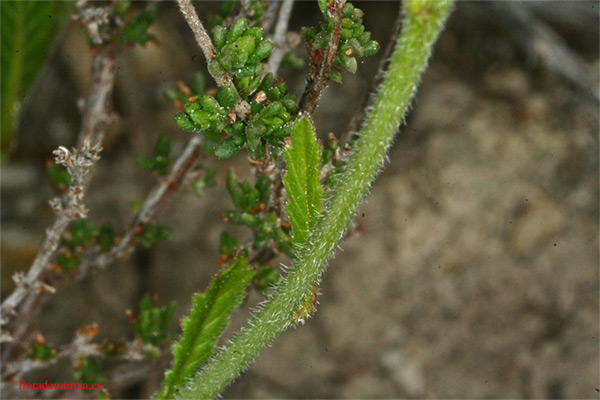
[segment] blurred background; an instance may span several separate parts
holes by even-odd
[[[460,1],[441,36],[410,113],[385,166],[356,220],[364,228],[343,241],[322,282],[318,311],[305,325],[286,332],[223,394],[228,398],[597,398],[599,389],[598,104],[599,2],[465,2]],[[223,162],[207,159],[202,163],[217,166],[218,185],[199,197],[187,188],[176,195],[157,222],[172,229],[172,237],[80,282],[65,279],[37,315],[34,326],[54,345],[70,343],[77,328],[97,321],[101,338],[132,337],[125,309],[136,309],[144,293],[158,294],[158,304],[177,301],[176,321],[187,313],[193,292],[204,290],[217,268],[218,237],[225,228],[220,212],[231,207],[223,182],[229,167],[242,177],[251,174],[245,156]],[[158,19],[150,30],[160,41],[119,54],[114,106],[121,120],[110,130],[86,202],[95,225],[110,221],[120,233],[134,215],[131,204],[144,199],[156,179],[134,165],[133,156],[150,154],[159,135],[172,137],[174,158],[192,135],[178,129],[173,118],[176,111],[162,93],[180,79],[189,81],[195,71],[205,72],[204,60],[174,3],[164,1],[157,5]],[[74,146],[81,119],[76,103],[89,87],[90,51],[80,28],[69,24],[43,68],[22,111],[15,151],[1,166],[2,298],[13,290],[12,274],[27,270],[52,219],[46,164],[57,146]],[[345,134],[361,111],[384,51],[362,62],[355,77],[345,72],[343,85],[331,83],[313,116],[320,136]],[[365,12],[365,25],[385,49],[398,15],[399,1],[354,2]],[[148,398],[156,389],[164,372],[157,366],[143,379],[113,393],[114,398]],[[296,1],[290,27],[294,31],[320,20],[316,2]],[[280,70],[293,93],[302,94],[307,68],[302,71]],[[233,329],[247,320],[248,307],[262,299],[253,291],[245,307],[235,312]],[[46,380],[65,377],[67,360],[55,369],[35,373]],[[218,6],[215,1],[196,4],[201,17]]]

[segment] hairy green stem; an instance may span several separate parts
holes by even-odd
[[[215,398],[248,365],[265,346],[294,322],[293,317],[305,298],[313,293],[315,284],[320,278],[334,250],[380,169],[398,128],[402,121],[417,87],[421,74],[425,68],[434,43],[451,8],[452,0],[405,0],[403,29],[391,58],[389,68],[384,77],[372,109],[361,132],[360,137],[344,171],[340,177],[322,214],[285,278],[252,319],[239,332],[226,347],[219,351],[179,394],[179,398],[192,399]]]

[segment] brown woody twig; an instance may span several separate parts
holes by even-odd
[[[147,224],[156,218],[162,210],[173,193],[181,186],[185,179],[196,164],[196,161],[201,153],[202,137],[198,135],[194,135],[190,140],[184,150],[175,162],[174,166],[168,176],[157,184],[148,195],[143,204],[141,209],[134,218],[128,230],[117,245],[112,248],[108,253],[101,253],[98,247],[86,253],[79,266],[80,278],[86,276],[92,268],[102,268],[113,262],[126,256],[132,251],[135,244],[135,234],[137,228]]]
[[[308,82],[304,92],[300,100],[299,107],[300,112],[305,112],[311,115],[316,108],[322,91],[327,85],[329,78],[328,76],[336,55],[339,41],[345,0],[335,0],[334,11],[334,23],[332,32],[325,57],[316,76],[309,75]]]
[[[2,304],[1,315],[3,323],[7,323],[25,297],[30,294],[42,293],[52,290],[40,282],[40,276],[55,254],[62,235],[64,231],[73,219],[85,217],[87,211],[83,203],[84,192],[91,179],[94,163],[99,157],[102,139],[109,120],[110,98],[114,82],[115,66],[115,56],[114,51],[110,45],[98,49],[93,57],[92,68],[93,81],[86,104],[84,119],[79,135],[79,145],[77,149],[68,150],[62,146],[54,152],[56,159],[56,163],[66,167],[71,176],[71,182],[65,195],[61,198],[54,198],[49,202],[56,214],[55,223],[46,231],[46,236],[26,276],[19,275],[15,276],[16,288],[6,299]],[[19,318],[19,324],[27,322]]]
[[[14,278],[17,287],[5,300],[0,311],[0,324],[6,326],[1,336],[3,342],[10,342],[2,347],[2,363],[11,360],[20,343],[26,334],[36,310],[44,294],[53,293],[54,289],[46,283],[50,274],[47,267],[54,257],[62,235],[72,220],[86,217],[87,210],[83,202],[84,194],[91,180],[95,163],[99,158],[103,137],[109,123],[112,119],[111,110],[111,96],[115,78],[115,50],[110,42],[114,28],[110,26],[110,13],[108,8],[89,6],[85,0],[78,3],[78,16],[85,26],[91,39],[97,46],[92,58],[92,82],[85,104],[82,125],[79,132],[77,148],[69,150],[61,146],[54,152],[56,163],[65,167],[71,176],[71,181],[65,195],[51,199],[50,204],[56,215],[55,219],[51,227],[47,229],[45,238],[27,274],[17,274]]]

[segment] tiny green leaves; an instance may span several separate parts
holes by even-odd
[[[121,31],[118,37],[119,42],[126,44],[137,44],[144,46],[148,41],[156,39],[154,35],[148,33],[148,30],[156,18],[156,13],[153,11],[145,11],[126,22]]]
[[[66,168],[60,165],[53,164],[48,167],[48,175],[51,183],[56,187],[60,189],[64,189],[69,186],[71,181],[71,177],[69,173]]]
[[[321,163],[320,156],[321,152],[311,120],[305,115],[301,115],[294,125],[291,138],[291,144],[285,148],[286,170],[283,181],[289,199],[285,206],[292,228],[292,243],[299,247],[306,241],[309,231],[314,225],[321,211],[323,194],[323,189],[320,184],[319,177]]]
[[[29,351],[29,359],[37,361],[48,361],[54,359],[59,351],[55,347],[47,344],[45,339],[43,335],[39,332],[37,332],[34,337],[33,343]]]
[[[136,233],[136,237],[142,245],[146,248],[150,248],[156,241],[160,240],[164,240],[169,238],[171,234],[171,229],[161,226],[156,226],[148,225],[140,228]]]
[[[254,275],[255,271],[247,265],[243,256],[239,255],[228,268],[214,277],[207,291],[195,295],[190,315],[182,321],[182,335],[180,341],[172,346],[174,358],[172,369],[166,373],[164,382],[155,399],[172,399],[198,369],[215,351],[217,347],[217,341],[229,322],[229,315],[242,301],[246,294],[246,287]]]
[[[370,39],[371,33],[366,31],[362,22],[363,12],[359,9],[354,7],[351,3],[347,2],[344,7],[343,14],[343,18],[341,22],[340,37],[337,53],[333,63],[336,68],[332,68],[329,73],[329,78],[334,81],[341,83],[341,67],[354,74],[358,65],[356,57],[364,57],[374,55],[380,48],[379,44],[375,41]],[[333,18],[328,7],[329,2],[326,0],[319,0],[318,4],[325,21],[316,27],[302,28],[302,35],[309,45],[311,50],[309,51],[314,63],[318,64],[321,56],[317,55],[323,52],[329,43],[333,28]]]
[[[212,34],[217,53],[212,61],[208,64],[209,72],[214,76],[221,76],[226,73],[230,73],[233,78],[234,84],[241,97],[245,98],[255,92],[261,81],[260,75],[263,69],[262,62],[270,56],[273,45],[270,41],[263,40],[262,27],[249,27],[248,21],[243,18],[237,18],[229,30],[222,26],[217,26]]]
[[[219,243],[219,254],[227,256],[232,256],[236,250],[239,246],[237,239],[232,235],[226,232],[222,232],[220,236]]]
[[[139,313],[132,323],[132,328],[136,336],[142,340],[147,345],[157,346],[163,343],[168,338],[167,328],[174,315],[175,307],[175,302],[170,302],[162,308],[156,307],[152,299],[149,295],[145,295],[141,300]]]
[[[236,208],[237,209],[243,212],[248,212],[255,206],[256,206],[260,198],[260,193],[258,189],[251,186],[247,181],[238,181],[234,176],[232,172],[228,171],[226,178],[226,185],[229,193]]]
[[[159,176],[164,176],[167,172],[169,164],[169,158],[171,146],[169,136],[165,135],[160,136],[155,145],[154,156],[150,157],[146,156],[138,156],[134,158],[134,161],[138,167],[154,172]]]
[[[106,378],[101,375],[102,362],[100,358],[91,356],[87,357],[83,357],[78,360],[74,366],[73,371],[73,377],[76,382],[82,382],[86,383],[90,385],[96,383],[104,384],[106,382]]]

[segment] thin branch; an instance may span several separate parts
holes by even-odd
[[[163,209],[167,202],[175,191],[177,191],[196,164],[196,162],[201,153],[202,137],[199,135],[194,135],[190,140],[184,150],[176,161],[171,171],[167,177],[159,182],[152,190],[144,202],[141,209],[134,218],[128,230],[120,241],[118,245],[114,246],[108,253],[101,253],[98,247],[87,253],[82,260],[79,267],[79,278],[85,277],[92,268],[102,268],[113,262],[126,256],[132,251],[135,244],[135,236],[136,228],[144,225],[155,219]]]
[[[85,217],[88,212],[82,200],[93,175],[95,163],[98,159],[104,134],[111,119],[111,97],[115,79],[115,50],[110,41],[116,28],[109,23],[112,19],[108,8],[89,6],[85,0],[77,4],[78,10],[77,14],[96,46],[92,59],[92,81],[85,104],[82,124],[78,136],[78,147],[70,150],[61,146],[54,152],[56,163],[65,166],[71,177],[71,182],[65,195],[51,199],[50,204],[57,216],[51,227],[47,229],[46,235],[32,264],[26,275],[18,274],[14,277],[16,288],[5,300],[0,311],[0,325],[7,325],[1,336],[3,341],[9,342],[2,346],[2,363],[11,360],[21,341],[25,337],[32,319],[43,295],[47,293],[53,293],[54,289],[46,283],[50,274],[47,267],[54,257],[61,240],[62,235],[72,220]]]
[[[198,16],[191,0],[177,0],[180,10],[193,33],[197,43],[201,49],[206,59],[207,64],[213,60],[216,54],[216,50],[208,34]],[[238,97],[235,108],[236,114],[241,118],[246,120],[250,113],[250,105],[240,97],[238,92]],[[235,89],[231,76],[228,74],[224,74],[220,76],[212,75],[218,86],[227,86]]]
[[[92,77],[93,81],[85,105],[84,116],[80,133],[78,139],[78,147],[81,149],[88,147],[92,147],[99,146],[102,141],[108,125],[112,121],[111,110],[111,96],[115,78],[115,51],[112,45],[108,44],[97,49],[92,60]]]
[[[273,38],[273,43],[274,47],[272,51],[266,68],[266,72],[276,75],[284,55],[290,49],[286,42],[286,35],[292,10],[294,4],[294,0],[284,0],[280,6],[278,18]]]
[[[269,2],[269,5],[265,13],[262,23],[262,27],[265,34],[271,31],[275,22],[277,14],[277,10],[281,3],[277,1],[272,1],[274,2]]]
[[[345,0],[335,0],[334,23],[332,32],[325,58],[316,77],[309,76],[308,82],[299,104],[299,108],[300,112],[305,112],[311,115],[316,108],[322,91],[327,85],[329,79],[328,76],[336,55],[339,41]]]
[[[170,174],[153,189],[145,200],[143,205],[120,242],[107,253],[102,253],[98,246],[88,251],[84,256],[79,266],[79,279],[86,276],[94,269],[103,268],[117,260],[126,257],[133,249],[136,242],[135,233],[137,227],[147,224],[158,216],[171,196],[180,187],[194,167],[201,153],[202,137],[195,135],[190,141],[176,162]],[[27,297],[19,311],[19,323],[14,327],[11,339],[16,343],[7,343],[3,348],[2,361],[9,361],[16,344],[20,342],[26,333],[32,317],[47,291],[43,290],[36,290]],[[39,281],[44,281],[49,274],[39,276]]]
[[[83,123],[79,136],[80,147],[70,151],[62,147],[55,151],[56,162],[66,167],[71,176],[71,181],[67,193],[61,198],[53,198],[50,203],[56,214],[55,223],[46,231],[46,236],[26,276],[15,276],[17,287],[6,299],[2,304],[1,315],[3,322],[7,322],[21,302],[29,293],[37,291],[44,292],[44,287],[39,281],[39,277],[55,254],[64,231],[73,219],[85,217],[87,211],[83,204],[83,197],[86,188],[91,179],[94,162],[99,158],[98,154],[101,149],[101,142],[109,119],[108,114],[115,73],[115,53],[108,45],[96,51],[93,57],[93,82],[88,95]]]
[[[197,43],[205,56],[207,63],[213,60],[216,54],[216,50],[208,34],[200,20],[193,5],[190,0],[177,0],[180,10],[193,33]],[[229,76],[226,74],[220,77],[213,77],[219,86],[228,86],[232,83]]]

